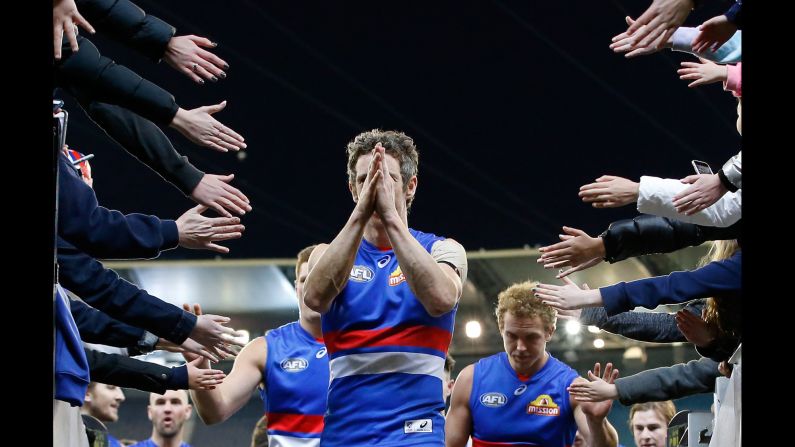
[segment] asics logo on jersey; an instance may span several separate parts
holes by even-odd
[[[305,359],[301,358],[289,358],[284,360],[279,364],[284,371],[293,373],[294,372],[300,372],[308,367],[308,363]]]
[[[485,393],[480,396],[480,403],[488,407],[501,407],[507,403],[507,398],[504,394],[495,392]]]
[[[404,422],[404,433],[432,433],[433,431],[432,426],[433,428],[432,419],[423,419],[421,420],[410,420]]]
[[[321,358],[326,355],[327,351],[327,348],[323,347],[325,348],[321,348],[316,354],[316,358]]]
[[[356,282],[368,282],[372,280],[374,276],[373,271],[369,268],[365,266],[359,265],[353,265],[350,275],[350,279]]]
[[[526,391],[527,387],[527,385],[526,384],[522,384],[514,391],[514,395],[518,396],[522,394]]]
[[[386,255],[377,261],[377,264],[378,268],[383,268],[388,264],[391,259],[391,255]]]

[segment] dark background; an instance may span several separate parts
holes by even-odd
[[[177,27],[177,35],[196,34],[220,42],[214,52],[231,64],[226,81],[198,86],[163,62],[157,66],[138,54],[98,34],[90,37],[104,54],[170,91],[185,109],[229,100],[228,108],[215,116],[247,138],[246,159],[195,146],[174,131],[166,131],[177,148],[202,170],[217,174],[236,173],[235,185],[251,198],[254,211],[242,219],[247,228],[243,239],[226,243],[233,251],[224,258],[291,257],[303,246],[332,239],[352,209],[345,168],[345,144],[360,132],[376,127],[403,130],[414,138],[420,150],[420,189],[409,220],[413,227],[456,238],[469,250],[511,248],[553,242],[562,224],[599,234],[613,220],[636,215],[635,209],[595,210],[577,199],[578,187],[605,173],[637,179],[645,174],[678,179],[692,173],[690,159],[702,159],[716,169],[739,149],[740,139],[734,128],[736,101],[717,84],[691,89],[676,74],[679,62],[696,58],[667,50],[654,55],[629,60],[609,50],[610,38],[625,29],[624,15],[638,16],[651,3],[647,0],[303,2],[135,0],[143,9]],[[97,154],[92,163],[99,202],[110,208],[174,218],[194,204],[118,147],[67,98],[70,114],[68,143],[80,152]],[[684,25],[695,26],[730,7],[730,1],[715,0],[693,12]],[[121,421],[137,421],[143,429],[128,433],[148,433],[149,427],[133,391]],[[164,253],[161,259],[214,257],[214,252],[175,250]],[[612,419],[618,430],[626,430],[624,408],[616,403]],[[241,422],[243,436],[253,425],[254,416]],[[51,51],[51,42],[45,38],[40,53]],[[129,434],[112,425],[111,433]]]
[[[90,37],[102,53],[170,91],[186,110],[227,100],[229,106],[215,117],[246,137],[246,158],[195,146],[175,131],[166,131],[177,148],[206,173],[237,175],[233,184],[249,196],[254,210],[242,219],[247,228],[241,240],[229,242],[230,258],[291,257],[305,245],[333,239],[353,207],[347,187],[345,144],[360,132],[374,128],[402,130],[414,138],[420,151],[420,188],[410,216],[411,227],[458,239],[468,250],[510,248],[554,242],[561,225],[577,226],[592,234],[601,232],[612,221],[637,214],[632,207],[615,210],[595,210],[577,198],[578,187],[606,173],[638,180],[641,175],[680,178],[693,173],[690,160],[702,159],[716,169],[739,150],[740,138],[735,129],[736,100],[718,84],[689,89],[676,73],[679,62],[696,58],[668,50],[652,55],[628,60],[608,49],[612,37],[626,29],[624,15],[636,17],[650,4],[646,1],[437,1],[363,2],[160,1],[137,0],[139,7],[177,27],[177,35],[198,34],[220,43],[215,52],[230,64],[227,80],[199,86],[161,61],[157,66],[135,52],[99,35]],[[97,194],[101,204],[128,212],[143,212],[174,219],[193,203],[118,147],[71,102],[68,141],[73,149],[97,155],[92,162]],[[715,1],[693,12],[684,25],[695,26],[730,7],[730,2]],[[178,250],[164,253],[161,258],[212,258],[212,252]]]

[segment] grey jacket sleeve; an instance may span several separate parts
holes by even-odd
[[[622,404],[627,405],[652,401],[661,401],[679,398],[700,393],[714,392],[716,378],[721,375],[718,369],[718,363],[708,358],[701,358],[687,363],[647,370],[627,377],[619,378],[614,382],[619,396],[619,400]]]
[[[581,324],[596,326],[603,330],[639,341],[660,343],[681,342],[688,341],[677,327],[674,314],[655,312],[625,312],[609,317],[604,307],[583,308],[580,317]],[[699,316],[704,305],[704,300],[699,300],[688,304],[684,307],[691,312]]]

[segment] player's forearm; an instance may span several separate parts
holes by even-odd
[[[350,276],[358,248],[361,242],[367,219],[355,210],[348,221],[317,262],[312,268],[305,283],[303,297],[308,307],[318,312],[323,313],[327,311],[333,300],[344,288]]]
[[[452,406],[445,422],[445,447],[465,447],[470,436],[469,421],[464,420],[458,415],[458,411]]]
[[[212,390],[191,390],[190,393],[199,416],[206,425],[213,425],[224,421],[230,417],[232,413],[229,408],[219,387]]]
[[[468,435],[464,435],[461,431],[452,431],[446,429],[445,438],[445,447],[466,447],[468,440]]]
[[[400,218],[386,217],[384,221],[388,236],[399,263],[400,267],[411,289],[428,313],[433,316],[440,316],[453,309],[461,293],[456,283],[449,278],[429,253],[410,233],[405,223]]]
[[[608,422],[607,418],[592,418],[586,415],[586,419],[590,430],[590,443],[589,447],[617,447],[618,443],[618,436],[614,427]]]

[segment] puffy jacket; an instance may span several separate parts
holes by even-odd
[[[682,222],[674,219],[650,215],[641,215],[631,219],[626,219],[611,223],[607,230],[600,235],[605,248],[605,260],[611,264],[632,257],[657,253],[669,253],[686,247],[699,245],[705,241],[716,240],[741,239],[741,220],[728,227],[711,227]]]

